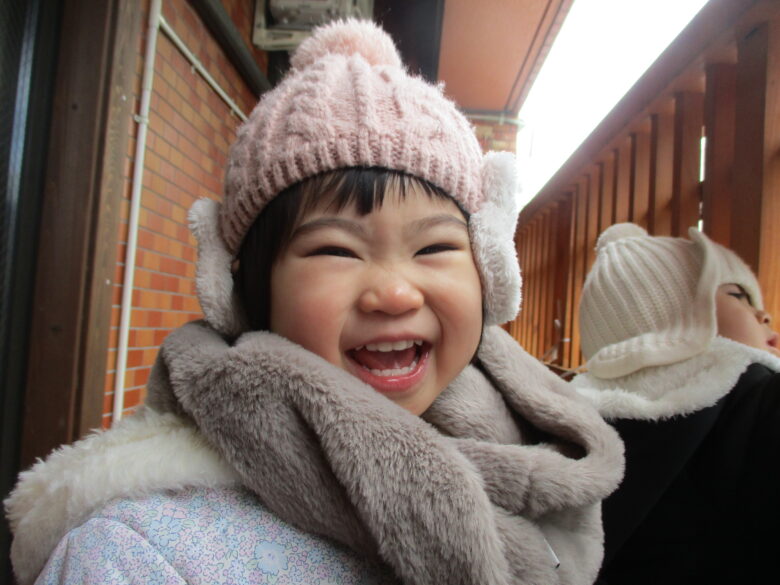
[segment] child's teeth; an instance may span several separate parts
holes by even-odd
[[[418,363],[418,359],[416,359],[408,366],[403,368],[385,369],[387,370],[369,369],[369,370],[373,375],[384,377],[399,376],[408,374],[412,372]]]
[[[382,342],[367,344],[364,348],[370,351],[374,351],[385,352],[405,350],[415,345],[421,345],[422,341],[404,340],[403,341],[389,342]],[[360,350],[363,346],[355,349]]]

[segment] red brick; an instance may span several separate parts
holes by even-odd
[[[139,350],[129,350],[127,353],[127,368],[133,368],[142,365],[143,352]]]

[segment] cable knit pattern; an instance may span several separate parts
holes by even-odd
[[[325,26],[304,42],[293,57],[293,69],[278,87],[264,96],[240,130],[231,151],[226,178],[226,197],[221,216],[221,230],[229,251],[235,255],[246,232],[267,203],[281,191],[293,184],[320,172],[355,166],[378,167],[403,171],[439,186],[473,214],[479,209],[483,198],[480,186],[481,151],[469,122],[443,94],[440,88],[407,74],[389,36],[373,23],[350,20]]]
[[[597,257],[583,288],[580,310],[582,349],[588,360],[588,368],[593,375],[604,378],[620,377],[649,366],[665,365],[687,359],[704,351],[716,335],[715,294],[718,286],[727,283],[737,283],[747,290],[758,307],[762,306],[760,288],[749,268],[732,252],[713,242],[693,227],[689,232],[691,241],[680,238],[649,236],[643,228],[633,224],[616,224],[603,232],[597,243]]]

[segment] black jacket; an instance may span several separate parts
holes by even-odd
[[[731,391],[713,405],[690,414],[659,420],[620,419],[611,421],[626,444],[626,472],[622,485],[604,502],[605,556],[599,582],[604,585],[683,584],[727,584],[742,585],[780,583],[780,457],[780,374],[754,362],[741,376]]]

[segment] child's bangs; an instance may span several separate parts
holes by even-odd
[[[333,171],[312,177],[299,185],[300,195],[299,220],[308,213],[316,209],[339,212],[352,206],[361,217],[381,208],[388,193],[401,199],[405,198],[410,189],[421,191],[431,198],[435,198],[455,201],[440,188],[426,181],[399,171],[375,167],[364,168],[359,167]],[[468,213],[461,209],[467,219]]]

